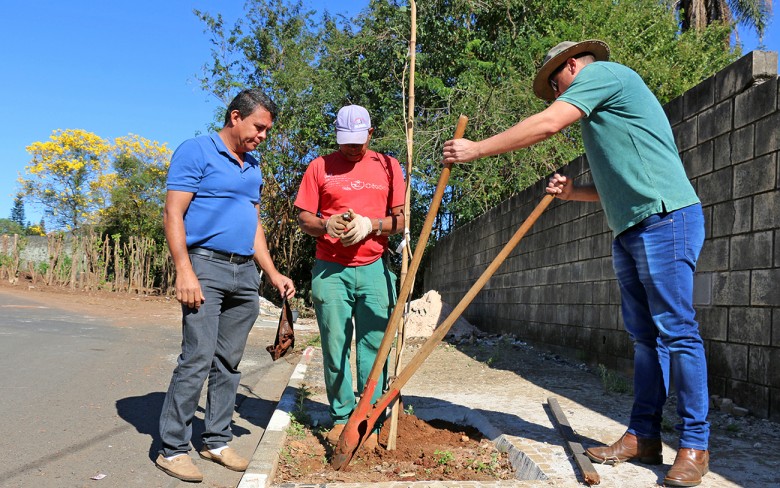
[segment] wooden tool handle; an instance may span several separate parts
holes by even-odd
[[[554,199],[553,194],[544,196],[537,206],[521,225],[512,237],[485,270],[447,317],[434,331],[432,335],[427,339],[397,377],[389,386],[390,390],[400,390],[447,333],[453,324],[460,316],[525,235],[532,226]],[[376,403],[380,403],[381,398]]]
[[[404,281],[399,292],[394,309],[390,317],[374,363],[367,379],[378,379],[390,351],[395,338],[395,334],[402,319],[404,307],[413,285],[415,276],[420,264],[436,217],[449,179],[452,163],[445,163],[439,178],[435,192],[415,248],[415,251]],[[460,114],[454,134],[454,138],[463,138],[468,121],[468,117]]]

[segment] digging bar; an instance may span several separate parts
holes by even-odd
[[[551,195],[546,195],[519,228],[445,320],[440,324],[394,380],[389,384],[388,389],[372,406],[369,401],[377,385],[377,376],[373,376],[373,369],[357,407],[350,417],[340,439],[331,462],[336,471],[348,465],[357,450],[373,429],[377,421],[390,403],[399,397],[401,389],[445,336],[453,324],[460,316],[525,235],[538,218],[555,198]],[[381,347],[373,368],[377,369],[379,357],[385,358],[390,350],[389,343],[385,352]],[[415,259],[422,246],[418,243],[415,254]],[[383,343],[390,337],[390,343],[393,336],[386,333]],[[399,308],[398,303],[392,315],[391,322]],[[413,271],[417,269],[412,261]]]

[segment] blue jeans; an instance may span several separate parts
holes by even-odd
[[[660,438],[662,411],[672,379],[677,393],[677,412],[681,420],[675,427],[680,433],[680,448],[708,449],[709,425],[706,419],[709,406],[706,359],[693,304],[693,274],[704,239],[704,221],[701,205],[697,204],[668,213],[653,215],[618,235],[613,242],[613,263],[621,292],[622,310],[625,327],[634,343],[634,400],[628,431],[641,438]]]
[[[162,444],[160,452],[164,457],[189,452],[193,420],[203,385],[208,377],[207,397],[204,420],[203,446],[213,449],[226,445],[233,437],[230,427],[241,374],[237,368],[242,357],[248,336],[259,313],[259,293],[260,275],[253,261],[242,264],[236,264],[191,254],[190,259],[206,301],[196,310],[183,305],[181,352],[164,401],[159,425]]]
[[[356,267],[348,267],[332,262],[317,260],[312,271],[312,299],[316,312],[321,338],[325,382],[330,414],[335,423],[345,423],[356,406],[356,400],[350,366],[350,351],[353,334],[353,318],[355,332],[358,393],[362,393],[375,360],[396,298],[395,287],[396,277],[385,265],[383,259],[370,264]],[[385,362],[372,398],[373,403],[381,396],[387,377],[387,360]]]

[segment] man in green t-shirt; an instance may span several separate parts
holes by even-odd
[[[613,263],[621,293],[623,320],[634,343],[634,402],[627,432],[611,446],[589,448],[585,453],[595,462],[611,464],[632,460],[650,464],[662,464],[661,423],[663,406],[673,382],[677,396],[680,442],[675,462],[663,481],[668,486],[697,486],[708,469],[708,396],[706,359],[693,305],[693,275],[704,238],[704,221],[700,202],[685,173],[668,120],[659,103],[637,73],[620,64],[609,62],[609,47],[600,40],[561,43],[549,51],[532,86],[537,97],[553,102],[549,107],[501,133],[481,141],[462,139],[446,141],[443,152],[445,163],[460,163],[524,148],[548,138],[579,120],[594,185],[576,185],[566,176],[554,174],[545,191],[563,200],[600,201],[613,234]]]

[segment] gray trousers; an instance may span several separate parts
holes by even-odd
[[[230,426],[241,375],[238,366],[243,354],[249,333],[259,313],[259,293],[260,275],[253,261],[242,264],[232,264],[228,262],[191,254],[190,259],[206,300],[198,310],[183,305],[181,352],[164,401],[159,425],[162,444],[161,455],[166,456],[185,453],[191,449],[192,423],[203,385],[208,377],[207,397],[204,420],[203,446],[212,449],[224,446],[233,438]]]

